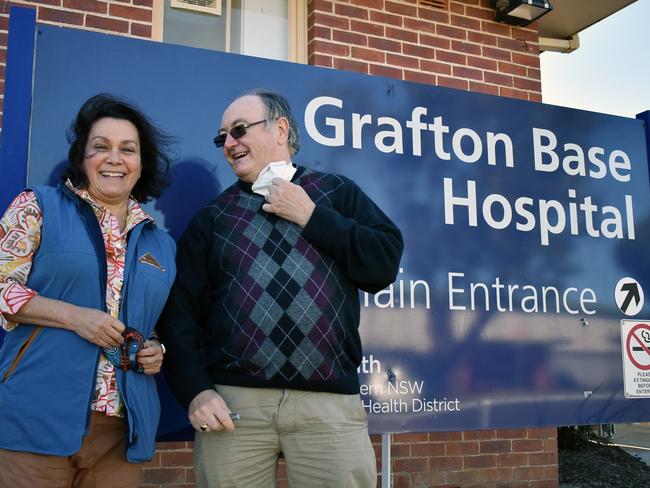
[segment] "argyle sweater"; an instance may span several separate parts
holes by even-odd
[[[350,180],[339,175],[319,173],[299,167],[292,181],[302,187],[317,206],[305,228],[262,210],[264,199],[251,191],[251,185],[239,180],[196,215],[179,241],[177,260],[177,278],[157,331],[168,349],[164,364],[167,381],[179,401],[186,407],[197,394],[217,383],[240,386],[286,388],[352,394],[359,393],[357,368],[363,354],[358,330],[360,310],[359,289],[374,293],[383,289],[395,280],[403,247],[401,233],[383,212]]]

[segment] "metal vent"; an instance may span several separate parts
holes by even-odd
[[[446,10],[448,9],[448,0],[419,0],[418,4],[425,6],[439,9]]]
[[[221,15],[221,0],[171,0],[170,6],[174,8],[209,14],[216,15]]]

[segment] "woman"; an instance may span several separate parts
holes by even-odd
[[[84,103],[69,130],[69,164],[58,187],[33,187],[17,196],[0,222],[0,325],[7,331],[0,353],[0,487],[133,487],[139,482],[139,464],[153,458],[160,407],[153,375],[161,369],[164,350],[153,329],[175,276],[175,244],[168,234],[158,229],[138,203],[159,196],[165,184],[170,160],[162,148],[168,139],[143,115],[130,105],[109,95],[96,95]]]

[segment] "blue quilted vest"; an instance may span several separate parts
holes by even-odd
[[[78,451],[87,432],[100,348],[70,331],[59,328],[22,324],[6,334],[0,353],[0,448],[51,455],[68,456]],[[41,243],[34,258],[27,285],[43,296],[60,300],[80,306],[105,310],[105,299],[107,268],[104,243],[99,224],[90,206],[66,188],[34,187],[34,191],[43,212]],[[145,339],[150,337],[175,277],[175,243],[166,233],[156,228],[152,222],[144,221],[131,230],[128,237],[120,319],[126,325],[140,331]],[[160,407],[154,376],[117,370],[117,384],[126,406],[129,431],[125,458],[130,462],[146,462],[154,456],[155,438],[160,414]],[[162,267],[155,266],[142,256],[153,256]]]

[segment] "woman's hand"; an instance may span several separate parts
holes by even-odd
[[[143,373],[148,374],[157,374],[161,368],[163,360],[163,351],[161,343],[156,340],[149,340],[145,341],[142,349],[138,352],[136,356],[139,366],[143,368]]]

